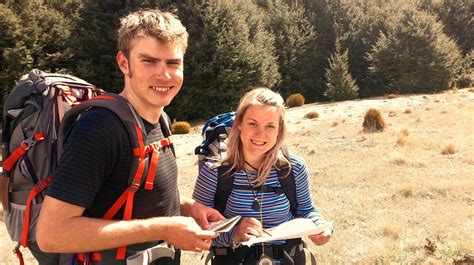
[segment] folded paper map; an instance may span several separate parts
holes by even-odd
[[[222,220],[221,221],[213,222],[210,223],[210,227],[207,230],[221,233],[230,231],[231,228],[236,225],[239,220],[240,220],[241,216],[236,216],[231,218]]]
[[[256,243],[266,242],[278,240],[283,240],[295,238],[300,238],[306,236],[318,234],[324,231],[325,229],[332,228],[332,222],[326,222],[320,223],[316,225],[310,219],[302,218],[297,218],[290,221],[284,223],[276,227],[271,228],[266,230],[269,234],[265,233],[258,237],[254,237],[247,241],[242,243],[243,245],[250,246]]]

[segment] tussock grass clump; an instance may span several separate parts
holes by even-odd
[[[402,165],[407,163],[406,159],[403,155],[396,152],[393,152],[395,153],[390,154],[390,162],[395,165]]]
[[[445,144],[443,148],[441,153],[444,155],[454,154],[457,150],[457,148],[454,144],[450,143],[446,144]]]
[[[291,95],[287,98],[285,103],[287,107],[291,108],[294,107],[298,107],[304,105],[305,99],[303,95],[299,93],[296,93]]]
[[[393,94],[389,94],[387,97],[388,99],[392,99],[397,98],[397,95]]]
[[[187,134],[190,132],[191,128],[190,124],[188,122],[184,121],[177,121],[171,125],[171,130],[173,134]]]
[[[364,117],[363,126],[365,132],[373,133],[374,132],[380,132],[384,130],[387,127],[383,118],[379,110],[375,109],[372,108],[367,111]]]
[[[390,238],[394,240],[398,239],[402,230],[402,229],[399,225],[390,223],[386,223],[381,227],[381,231],[382,235],[383,235]]]
[[[410,133],[408,129],[406,128],[402,128],[404,129],[400,130],[399,135],[402,136],[406,137],[409,136]]]
[[[396,144],[400,146],[404,146],[407,142],[407,137],[408,137],[410,133],[408,129],[406,127],[399,132],[397,136],[397,140]]]
[[[319,113],[318,113],[314,111],[307,113],[304,115],[304,118],[309,119],[315,119],[319,117]]]
[[[415,187],[413,185],[409,184],[406,184],[399,188],[398,193],[400,193],[403,197],[407,198],[416,196],[415,195],[415,191],[414,193]]]

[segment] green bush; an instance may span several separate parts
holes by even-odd
[[[368,133],[376,132],[380,132],[384,130],[387,127],[381,114],[377,109],[369,109],[366,113],[364,117],[363,126],[365,132],[370,132]]]
[[[188,122],[184,121],[177,121],[171,125],[171,130],[173,134],[186,134],[190,132],[191,128],[190,124]]]
[[[318,113],[314,111],[312,112],[306,113],[304,116],[304,118],[309,119],[315,119],[319,117],[319,113]]]
[[[290,95],[286,100],[286,106],[290,108],[294,107],[298,107],[304,105],[305,99],[303,95],[299,93],[297,93]]]

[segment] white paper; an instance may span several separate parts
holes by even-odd
[[[300,238],[306,236],[318,234],[322,232],[328,228],[332,228],[332,222],[325,222],[315,225],[310,219],[302,218],[297,218],[287,222],[286,222],[276,227],[266,230],[271,236],[264,233],[264,234],[259,237],[254,237],[247,241],[242,243],[243,245],[250,246],[256,243],[267,242],[277,240],[283,240],[295,238]]]

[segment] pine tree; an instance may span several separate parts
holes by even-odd
[[[371,77],[379,83],[381,87],[385,87],[385,93],[430,92],[449,88],[455,77],[461,61],[461,55],[456,43],[443,32],[443,26],[433,14],[422,11],[407,8],[399,10],[395,21],[390,26],[386,33],[380,33],[379,38],[368,55],[368,59],[371,64],[369,69]]]
[[[348,49],[341,53],[338,47],[335,53],[330,56],[329,63],[329,67],[326,71],[325,77],[327,82],[326,85],[327,87],[324,93],[324,95],[332,100],[338,101],[345,100],[353,99],[357,97],[359,88],[349,72],[348,59]]]
[[[285,97],[295,92],[303,93],[305,97],[311,95],[310,91],[314,85],[314,73],[311,68],[314,64],[314,60],[307,60],[313,49],[311,49],[316,38],[316,32],[304,13],[304,8],[295,5],[291,6],[285,4],[283,0],[259,0],[257,2],[262,13],[266,14],[265,20],[267,29],[271,32],[275,40],[274,45],[277,58],[279,71],[282,77],[282,82],[275,88]]]
[[[185,66],[185,82],[181,91],[168,109],[173,117],[183,120],[187,119],[206,118],[216,114],[231,110],[236,107],[239,99],[248,88],[254,86],[265,86],[271,88],[275,87],[281,79],[274,47],[274,37],[264,26],[264,16],[254,3],[250,0],[243,0],[229,1],[217,0],[195,4],[190,3],[181,10],[189,16],[182,15],[183,23],[187,26],[190,37],[189,41],[190,45],[186,53]]]

